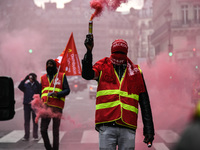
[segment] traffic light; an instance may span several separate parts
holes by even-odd
[[[196,54],[196,48],[193,48],[193,55],[195,58]]]
[[[31,49],[29,49],[29,53],[32,53],[34,51]]]
[[[168,46],[168,53],[170,57],[173,56],[173,46],[174,45],[170,44]]]
[[[172,52],[169,52],[169,53],[170,58],[173,54]]]

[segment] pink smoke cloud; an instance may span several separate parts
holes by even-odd
[[[81,124],[76,122],[72,117],[66,114],[65,115],[67,116],[64,116],[60,113],[59,112],[57,113],[53,112],[51,108],[47,107],[46,106],[42,101],[39,94],[34,94],[33,99],[31,102],[31,106],[33,110],[34,110],[36,114],[35,123],[38,123],[39,119],[39,118],[43,118],[47,117],[52,118],[58,118],[63,119],[68,121],[75,127],[80,127],[81,125]]]
[[[196,75],[195,71],[191,65],[192,61],[179,62],[175,60],[170,61],[168,54],[162,53],[164,54],[159,55],[155,61],[152,65],[142,64],[141,67],[143,72],[149,94],[150,100],[152,107],[152,111],[156,127],[160,128],[164,128],[164,127],[168,128],[173,126],[180,118],[185,118],[182,120],[188,121],[191,116],[191,112],[193,112],[193,107],[191,102],[192,86],[196,79]]]
[[[100,16],[105,8],[105,7],[109,8],[107,9],[112,11],[117,9],[122,3],[125,3],[129,0],[91,0],[90,3],[90,7],[94,9],[95,9],[95,11],[92,15],[90,19],[91,20],[93,20],[94,17],[96,17]]]
[[[171,61],[167,53],[162,53],[156,57],[155,61],[150,64],[144,63],[140,65],[144,75],[144,77],[149,95],[151,106],[154,124],[155,130],[155,138],[154,142],[158,142],[160,138],[156,131],[165,129],[166,130],[172,130],[177,133],[180,134],[185,127],[191,120],[193,116],[195,107],[191,102],[191,92],[192,86],[196,78],[196,73],[194,69],[191,65],[192,61],[181,61],[174,60],[174,55]],[[144,136],[143,135],[143,125],[142,121],[141,112],[139,112],[138,123],[138,127],[136,137],[136,149],[139,150],[147,149],[147,145],[143,143]]]
[[[40,46],[44,40],[42,35],[37,31],[29,29],[24,29],[22,30],[18,30],[6,32],[2,32],[0,36],[1,43],[0,44],[0,57],[1,55],[0,64],[1,69],[0,71],[0,75],[6,75],[10,76],[14,78],[14,81],[19,81],[31,72],[35,72],[39,77],[39,74],[43,68],[41,66],[38,62],[42,59],[43,51],[40,50]],[[30,49],[34,50],[32,54],[29,53],[29,49]]]
[[[33,97],[33,101],[31,101],[31,105],[33,109],[34,111],[35,109],[36,115],[35,122],[38,123],[39,118],[42,117],[58,118],[61,118],[62,116],[62,114],[60,113],[54,113],[51,108],[47,107],[46,106],[42,101],[40,98],[40,95],[39,94],[35,94]]]

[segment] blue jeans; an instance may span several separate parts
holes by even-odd
[[[118,146],[118,150],[134,150],[135,148],[135,131],[127,128],[120,127],[104,126],[100,126],[99,131],[99,149],[102,150],[116,150],[117,144]]]

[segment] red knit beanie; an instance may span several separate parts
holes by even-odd
[[[126,54],[128,53],[128,45],[126,41],[122,39],[119,39],[115,40],[112,44],[111,49],[111,53],[118,52],[122,52]]]

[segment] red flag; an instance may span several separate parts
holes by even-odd
[[[60,69],[59,72],[66,72],[64,73],[68,76],[78,75],[81,75],[81,67],[78,55],[76,48],[74,39],[73,35],[73,31],[70,36],[69,40],[64,51],[60,54],[60,57],[59,55],[55,61],[60,65]]]

